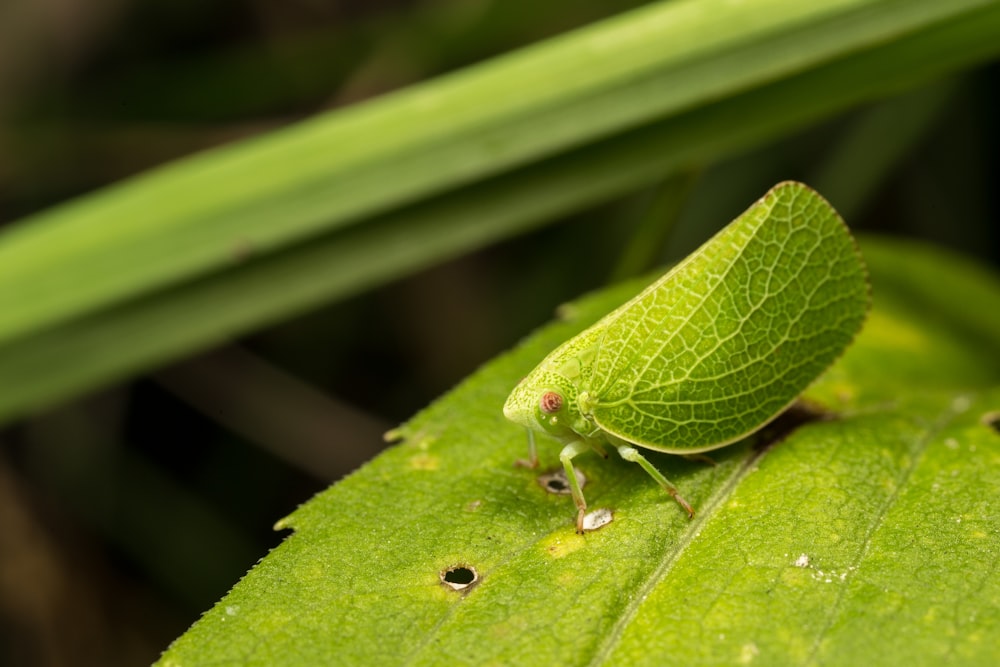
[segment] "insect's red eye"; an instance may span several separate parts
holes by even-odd
[[[557,412],[560,410],[563,404],[563,398],[559,393],[548,391],[543,394],[540,399],[540,407],[543,412],[550,414]]]

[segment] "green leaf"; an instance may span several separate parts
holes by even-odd
[[[712,12],[704,2],[670,2],[652,6],[442,79],[308,121],[273,134],[195,156],[22,221],[0,236],[0,419],[7,419],[413,271],[662,179],[666,173],[705,164],[788,133],[844,109],[989,58],[999,51],[1000,5],[988,2],[849,0],[819,4],[780,0],[733,4],[714,0],[726,9]],[[436,99],[437,111],[420,106]]]
[[[995,558],[1000,549],[1000,435],[988,417],[1000,408],[1000,277],[929,248],[883,239],[862,239],[873,280],[874,305],[869,322],[849,351],[806,395],[829,411],[828,417],[785,428],[783,440],[768,432],[715,452],[716,466],[653,454],[700,512],[690,523],[638,467],[613,459],[579,458],[592,506],[612,509],[613,522],[585,536],[575,535],[570,497],[546,492],[535,472],[512,465],[525,448],[523,432],[499,415],[506,394],[547,352],[638,291],[639,280],[583,298],[514,351],[495,360],[398,430],[404,441],[278,523],[295,531],[165,653],[162,665],[239,664],[503,664],[764,664],[995,665],[1000,658],[1000,585]],[[462,591],[441,584],[442,575],[474,569],[476,580]],[[543,466],[556,468],[556,450],[540,443]],[[979,302],[963,307],[955,294],[974,294]]]

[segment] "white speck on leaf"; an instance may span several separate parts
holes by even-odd
[[[826,583],[834,583],[834,581],[844,582],[849,574],[855,570],[857,566],[852,566],[839,573],[836,571],[825,572],[821,570],[814,570],[812,579]]]
[[[801,568],[805,568],[809,566],[810,562],[810,557],[806,554],[803,553],[798,557],[794,563],[795,566]]]
[[[955,450],[959,448],[959,443],[953,438],[947,438],[944,442],[945,446],[951,450]]]
[[[593,531],[598,529],[609,523],[613,520],[613,514],[611,510],[606,508],[598,508],[584,516],[583,523],[583,527],[584,531]]]

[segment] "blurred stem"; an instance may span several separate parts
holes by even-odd
[[[26,421],[25,430],[28,476],[72,511],[73,518],[82,519],[128,556],[151,579],[178,600],[194,608],[202,608],[230,582],[234,572],[242,571],[256,560],[260,548],[228,515],[126,446],[118,434],[121,405],[118,399],[103,397],[96,402],[76,403]]]
[[[857,117],[841,136],[834,149],[821,164],[808,182],[824,195],[846,219],[850,220],[859,214],[907,156],[937,123],[960,87],[960,79],[944,81],[890,99],[876,105]]]
[[[639,218],[616,265],[610,274],[608,282],[613,283],[642,274],[653,268],[658,262],[659,256],[676,225],[683,207],[699,177],[701,172],[697,169],[685,169],[670,175],[654,189],[651,201],[646,210]]]
[[[187,404],[279,458],[321,479],[334,480],[353,470],[380,451],[383,434],[390,426],[350,406],[330,398],[315,388],[240,347],[230,346],[178,363],[155,374],[156,381]]]

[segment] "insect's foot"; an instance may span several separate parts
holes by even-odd
[[[536,469],[538,466],[538,461],[537,457],[532,459],[517,459],[514,463],[514,467],[521,467],[531,469]]]
[[[675,492],[671,492],[671,495],[678,504],[688,513],[689,519],[693,519],[695,514],[693,509],[690,504],[677,493]]]

